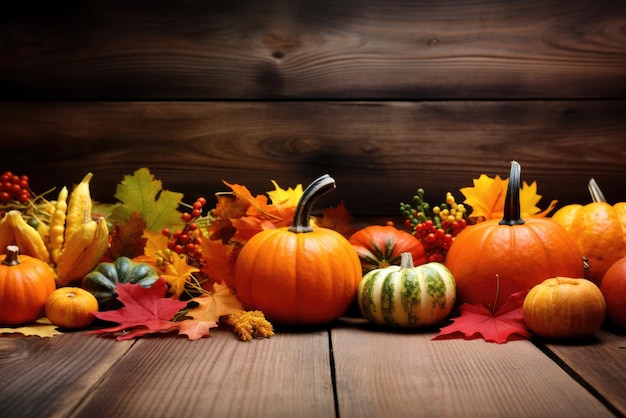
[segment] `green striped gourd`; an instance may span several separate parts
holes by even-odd
[[[431,262],[414,267],[411,253],[406,252],[401,254],[401,264],[372,270],[364,275],[358,288],[358,306],[363,316],[368,320],[377,324],[395,327],[414,328],[432,325],[446,318],[450,313],[455,303],[456,297],[456,286],[454,278],[450,272],[443,264],[436,262]]]

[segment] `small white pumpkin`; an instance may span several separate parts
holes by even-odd
[[[368,320],[377,324],[395,327],[414,328],[432,325],[446,318],[450,313],[456,301],[456,283],[450,271],[441,263],[433,262],[414,267],[411,253],[406,252],[401,254],[401,264],[372,270],[363,276],[359,286],[357,295],[359,308],[363,316]]]

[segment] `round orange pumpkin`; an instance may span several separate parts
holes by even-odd
[[[604,275],[601,283],[600,288],[605,298],[607,310],[607,319],[613,324],[626,330],[626,257],[623,257],[611,266]]]
[[[73,329],[83,328],[91,324],[95,319],[93,312],[98,312],[98,301],[94,295],[88,291],[77,287],[63,287],[54,291],[47,299],[45,305],[45,312],[47,317],[51,323],[62,328]]]
[[[591,281],[581,278],[555,277],[546,280],[533,287],[526,296],[522,308],[524,320],[529,329],[539,336],[554,339],[563,339],[586,338],[596,333],[603,325],[606,313],[606,306],[604,298],[599,288]]]
[[[371,225],[361,229],[350,236],[349,241],[355,249],[359,257],[362,267],[363,274],[373,270],[401,264],[401,254],[405,252],[410,252],[415,266],[425,264],[427,260],[424,247],[420,241],[414,236],[408,232],[397,229],[391,221],[384,225]]]
[[[445,264],[451,272],[456,281],[458,303],[482,304],[494,311],[503,305],[513,293],[530,289],[537,284],[549,278],[558,276],[583,277],[584,267],[582,255],[572,238],[563,227],[546,218],[530,218],[523,220],[520,215],[519,191],[520,185],[520,165],[513,160],[505,203],[504,217],[501,221],[489,220],[468,227],[458,235],[449,250]]]
[[[334,230],[310,226],[309,219],[312,206],[319,197],[335,187],[335,182],[330,176],[326,175],[319,178],[306,188],[296,208],[291,227],[264,230],[253,236],[243,247],[236,261],[235,268],[236,290],[241,301],[248,309],[259,309],[273,322],[289,325],[311,325],[329,322],[341,316],[354,301],[361,277],[361,266],[356,252],[348,240]]]
[[[599,286],[602,278],[611,265],[626,255],[626,202],[622,202],[612,205],[606,202],[594,179],[590,179],[589,186],[593,202],[585,205],[575,204],[565,206],[556,211],[551,219],[561,225],[572,235],[582,254],[587,260],[589,267],[586,277]]]
[[[45,303],[48,297],[57,288],[52,269],[44,262],[36,258],[25,255],[19,255],[19,248],[14,245],[8,245],[6,254],[0,256],[0,325],[17,325],[32,322],[43,316]]]

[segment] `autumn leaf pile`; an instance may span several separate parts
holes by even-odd
[[[109,245],[101,261],[110,262],[122,256],[154,266],[161,278],[149,289],[133,284],[118,284],[116,288],[117,298],[124,306],[118,310],[93,313],[102,321],[115,322],[116,326],[93,330],[90,334],[111,335],[120,340],[140,337],[148,334],[179,333],[192,340],[208,336],[209,330],[218,326],[229,328],[242,340],[274,336],[273,326],[260,311],[247,312],[237,296],[234,280],[234,266],[238,252],[252,236],[265,229],[276,228],[290,225],[298,202],[303,191],[302,186],[283,189],[272,179],[274,190],[254,196],[245,186],[223,182],[232,192],[216,193],[217,199],[215,206],[194,217],[189,214],[191,207],[184,199],[184,194],[168,190],[147,168],[140,168],[130,175],[126,175],[116,188],[115,204],[99,204],[94,201],[93,212],[106,219],[109,226]],[[9,210],[19,209],[25,219],[38,222],[45,227],[47,207],[54,206],[55,201],[47,201],[45,194],[36,196],[29,202],[0,206],[0,217]],[[328,208],[318,222],[320,226],[332,227],[349,235],[352,231],[349,225],[349,214],[342,205],[336,208]],[[192,224],[197,250],[193,255],[172,250],[172,234],[164,231],[182,230]],[[17,332],[26,335],[52,336],[60,333],[49,323],[39,323],[24,327],[0,329],[1,332]]]

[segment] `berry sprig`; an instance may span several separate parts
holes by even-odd
[[[31,193],[29,189],[29,180],[28,176],[24,175],[19,176],[9,171],[5,171],[0,177],[0,203],[8,203],[12,200],[15,200],[22,204],[27,202],[31,197]]]
[[[444,262],[448,251],[455,238],[467,225],[467,208],[462,204],[457,203],[451,192],[447,192],[445,202],[431,208],[429,203],[424,200],[425,189],[419,188],[413,197],[412,204],[400,203],[400,210],[405,219],[405,226],[410,229],[414,235],[424,246],[428,261]]]
[[[199,265],[205,264],[202,253],[202,249],[199,245],[199,239],[200,233],[197,221],[202,215],[202,210],[208,201],[203,197],[199,197],[191,207],[191,211],[182,213],[181,218],[185,224],[183,228],[172,233],[167,227],[162,230],[162,234],[168,238],[167,249],[179,254],[187,255],[192,264],[194,261]]]

